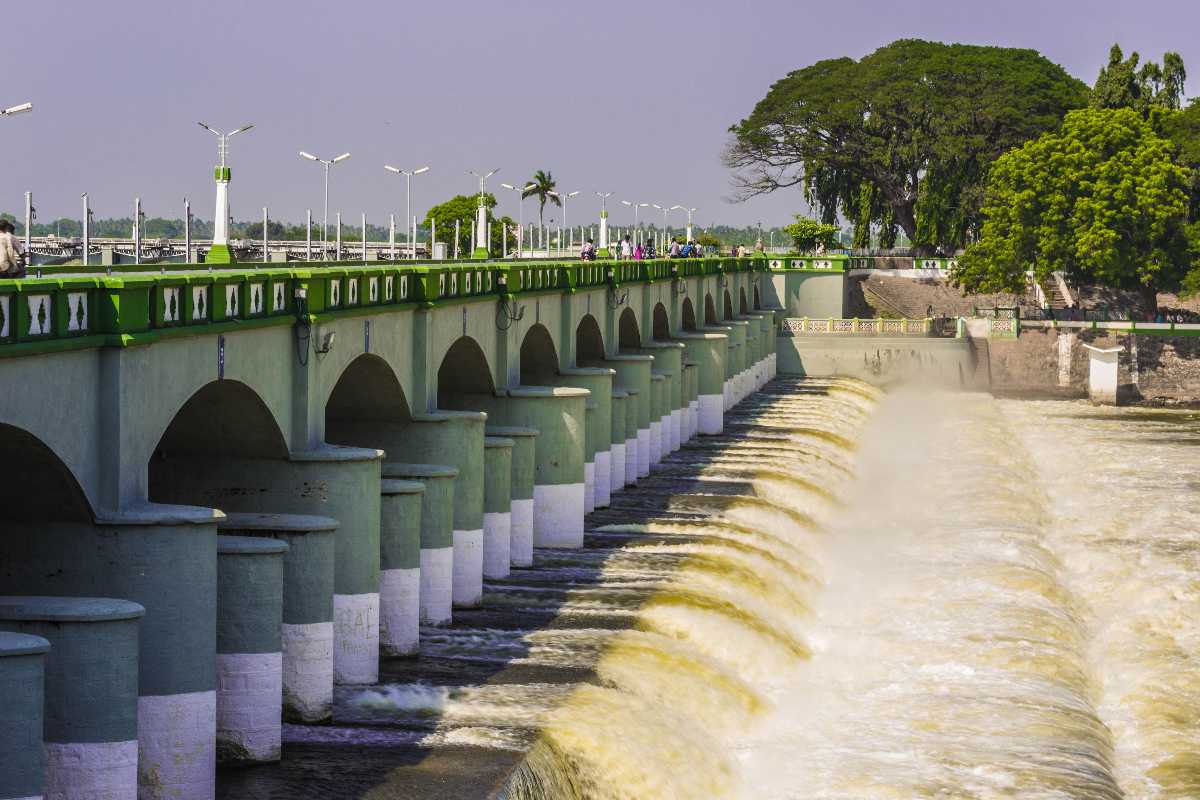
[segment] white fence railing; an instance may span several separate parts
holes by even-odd
[[[863,319],[829,318],[787,318],[782,321],[781,332],[785,335],[882,336],[930,336],[932,331],[932,319],[889,319],[885,318]]]

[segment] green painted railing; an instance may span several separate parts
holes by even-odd
[[[842,254],[832,254],[816,256],[777,256],[767,259],[768,267],[771,271],[790,271],[797,270],[823,272],[842,272],[852,268],[851,258]]]
[[[196,335],[267,325],[287,324],[304,315],[314,321],[337,316],[376,313],[392,308],[428,307],[534,293],[560,293],[632,283],[765,270],[764,258],[687,260],[564,262],[468,262],[413,264],[404,262],[358,263],[209,270],[199,269],[0,280],[0,357],[78,348],[149,343],[161,337]]]

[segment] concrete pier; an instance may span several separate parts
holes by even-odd
[[[609,433],[610,441],[610,478],[607,498],[610,502],[612,494],[622,489],[625,484],[627,466],[626,429],[627,425],[626,416],[629,403],[629,394],[625,389],[613,388],[611,396],[611,425]]]
[[[282,678],[283,674],[281,629],[283,618],[284,558],[289,548],[288,543],[275,538],[223,535],[218,537],[217,680],[216,738],[218,763],[235,764],[265,763],[279,760],[281,753]]]
[[[0,629],[42,638],[51,644],[45,656],[44,713],[45,797],[69,800],[88,800],[95,797],[132,800],[138,796],[138,627],[146,609],[134,602],[105,598],[26,596],[0,597]]]
[[[45,677],[44,661],[51,644],[43,637],[0,630],[0,753],[4,753],[4,768],[0,770],[0,800],[31,800],[42,797],[45,773],[45,755],[43,746]]]
[[[333,661],[333,608],[335,537],[339,522],[331,518],[305,515],[230,513],[219,525],[221,535],[247,534],[256,537],[268,537],[287,544],[281,563],[280,648],[282,717],[291,723],[319,723],[331,720],[334,682]]]
[[[452,621],[452,590],[454,555],[453,539],[455,483],[460,471],[453,467],[429,464],[408,464],[388,461],[383,465],[383,478],[420,481],[425,489],[421,496],[419,575],[420,579],[419,602],[421,624],[446,625]]]
[[[487,426],[486,431],[488,436],[507,438],[512,441],[510,482],[511,502],[510,545],[510,566],[515,567],[527,567],[532,565],[533,544],[534,502],[536,446],[539,434],[536,428],[515,426]]]
[[[386,657],[415,656],[419,650],[420,601],[420,569],[422,502],[425,486],[420,481],[385,479],[381,483],[380,651]]]
[[[513,439],[489,436],[485,440],[485,452],[483,571],[484,578],[503,578],[509,575],[511,566],[512,480],[512,466],[515,443]]]

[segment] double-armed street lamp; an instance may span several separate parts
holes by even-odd
[[[609,238],[608,231],[608,214],[606,206],[607,198],[614,194],[613,192],[602,192],[596,191],[595,194],[601,199],[601,203],[598,254],[603,257],[608,255]]]
[[[406,227],[409,232],[408,238],[409,240],[410,258],[414,260],[416,256],[415,243],[416,224],[411,212],[412,208],[411,197],[411,180],[413,176],[429,171],[430,167],[426,166],[412,170],[405,170],[389,165],[385,165],[385,170],[406,177],[406,202],[407,206]]]
[[[675,205],[669,210],[678,210],[685,211],[687,215],[686,236],[686,241],[693,241],[693,214],[699,209],[695,208],[690,208],[680,205]]]
[[[330,167],[349,158],[351,154],[347,152],[328,160],[319,158],[305,151],[300,151],[299,155],[305,159],[322,164],[324,168],[324,210],[322,230],[322,260],[327,260],[328,256],[327,237],[329,202],[329,175]]]
[[[472,254],[472,258],[487,258],[490,247],[488,232],[487,208],[485,203],[486,185],[486,180],[498,172],[499,167],[486,173],[480,173],[470,169],[466,173],[479,178],[479,201],[476,219],[476,245],[475,250]]]
[[[639,238],[638,217],[638,209],[641,207],[649,207],[650,203],[640,203],[623,200],[620,202],[625,205],[633,208],[634,214],[634,243],[636,244]]]
[[[518,246],[516,257],[523,258],[523,241],[522,236],[524,232],[523,217],[523,202],[525,198],[525,192],[535,188],[536,184],[532,183],[528,183],[523,187],[519,187],[506,183],[501,183],[501,186],[506,189],[521,192],[518,197],[519,213],[519,220],[517,240]]]
[[[561,202],[563,213],[562,227],[568,229],[569,245],[574,240],[568,223],[567,206],[567,201],[572,198],[580,194],[580,191],[574,191],[567,193],[561,193],[553,191],[548,191],[547,194],[558,198]],[[559,245],[561,250],[561,228],[560,230]]]
[[[234,136],[252,129],[255,125],[247,124],[226,133],[214,129],[201,120],[198,125],[218,137],[218,155],[221,163],[214,169],[214,177],[217,185],[213,235],[210,248],[205,260],[212,263],[232,263],[233,257],[228,245],[229,201],[228,191],[231,178],[231,169],[226,165],[229,147],[228,140]]]

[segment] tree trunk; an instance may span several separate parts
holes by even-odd
[[[904,232],[912,245],[914,256],[922,257],[932,255],[935,249],[933,245],[924,244],[916,242],[917,228],[915,217],[915,203],[911,201],[898,202],[891,202],[895,221]]]
[[[1158,310],[1157,293],[1157,289],[1154,287],[1142,286],[1139,292],[1142,303],[1146,310],[1150,316],[1152,322]]]

